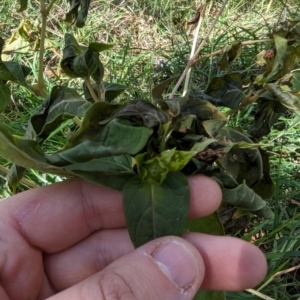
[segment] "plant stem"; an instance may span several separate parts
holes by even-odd
[[[42,90],[44,90],[45,86],[45,84],[43,76],[43,63],[45,47],[46,26],[47,22],[48,12],[46,8],[44,0],[40,0],[40,10],[42,17],[41,37],[40,40],[39,59],[38,81],[38,88]]]
[[[188,62],[186,67],[178,81],[171,94],[168,99],[172,99],[177,91],[180,85],[181,84],[190,68],[194,65],[194,62],[196,58],[205,45],[209,37],[219,18],[228,2],[228,0],[225,0],[219,12],[214,21],[203,40],[201,42],[197,50],[193,56]]]
[[[51,9],[57,0],[51,0],[47,8],[44,0],[40,0],[40,10],[42,18],[41,35],[40,39],[39,60],[38,81],[38,89],[42,91],[45,89],[45,83],[43,75],[44,68],[43,70],[43,64],[45,48],[45,43],[46,33],[47,27],[46,29],[47,23],[47,19]]]
[[[73,118],[73,122],[79,127],[81,127],[82,123],[82,121],[76,116],[74,117]]]
[[[87,77],[85,78],[84,79],[84,80],[90,93],[92,97],[95,102],[99,102],[99,99],[94,91],[91,83],[88,77]]]
[[[209,58],[216,55],[221,55],[223,53],[223,49],[220,49],[205,55],[197,59],[195,59],[194,64],[194,65],[200,62],[206,58]],[[272,42],[275,40],[273,39],[263,39],[259,40],[252,40],[240,42],[242,46],[251,45],[259,43]]]
[[[101,101],[105,101],[105,91],[104,87],[103,82],[99,82],[101,83],[97,83],[97,87],[98,97],[100,100]]]
[[[47,14],[49,14],[52,7],[57,0],[52,0],[49,4],[47,8],[46,7]]]
[[[198,37],[200,29],[203,19],[206,9],[206,3],[205,3],[200,13],[200,16],[195,33],[193,41],[192,49],[191,50],[190,59],[192,59],[195,53],[196,48],[197,44]],[[191,71],[191,68],[190,68],[187,73],[185,80],[183,95],[184,97],[187,92],[190,78]]]

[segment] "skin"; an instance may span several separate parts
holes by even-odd
[[[198,288],[236,291],[255,286],[265,277],[267,267],[264,256],[258,248],[246,242],[230,237],[221,237],[189,232],[182,238],[169,236],[152,241],[134,250],[125,226],[122,204],[122,196],[120,192],[92,184],[79,179],[72,179],[64,182],[20,193],[0,203],[0,300],[36,300],[48,298],[52,300],[69,300],[148,299],[180,300],[192,299]],[[202,217],[210,214],[218,208],[221,200],[221,192],[217,184],[209,178],[202,176],[189,177],[191,199],[190,218]]]

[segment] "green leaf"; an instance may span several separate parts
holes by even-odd
[[[295,112],[300,112],[300,95],[287,91],[283,91],[281,87],[277,84],[273,83],[270,83],[265,85],[265,86],[276,98],[282,105]]]
[[[65,121],[74,117],[75,116],[79,117],[83,117],[88,109],[92,104],[80,97],[76,90],[66,87],[58,86],[54,86],[49,96],[42,104],[39,110],[32,116],[31,121],[33,128],[38,136],[39,141],[47,139],[50,134],[56,129]]]
[[[84,27],[85,23],[88,13],[88,11],[91,0],[81,0],[81,9],[79,10],[77,18],[75,24],[76,27],[80,28]]]
[[[249,134],[254,137],[258,139],[269,134],[273,125],[276,123],[280,116],[284,114],[288,109],[278,101],[277,102],[275,98],[270,92],[266,92],[261,96],[257,102],[257,110],[255,116],[254,122],[249,130]]]
[[[286,54],[285,58],[284,63],[283,69],[281,74],[283,76],[293,70],[295,66],[299,63],[300,59],[300,45],[294,46],[296,45],[292,45],[287,47]]]
[[[212,78],[206,91],[206,94],[210,96],[220,100],[216,104],[228,107],[232,109],[236,109],[243,100],[245,96],[242,90],[242,80],[240,74],[236,72],[237,73],[228,73],[224,75]]]
[[[292,83],[293,91],[300,91],[300,70],[295,70],[291,72],[292,76],[291,83]]]
[[[9,88],[1,81],[0,82],[0,112],[3,112],[6,108],[10,102],[11,93]]]
[[[135,156],[135,159],[137,163],[138,171],[139,176],[142,181],[151,184],[161,184],[166,178],[169,172],[168,166],[167,165],[170,161],[175,149],[167,151],[161,154],[164,156],[158,157],[158,156],[151,159],[148,159],[149,156],[148,153],[145,153]]]
[[[73,35],[66,33],[64,36],[64,42],[63,55],[63,59],[71,58],[77,55],[79,55],[83,53],[86,50],[84,46],[79,45],[77,41]]]
[[[282,71],[284,68],[284,63],[286,56],[287,47],[288,43],[288,40],[278,35],[273,35],[274,39],[276,51],[276,55],[274,59],[274,64],[273,62],[272,70],[268,75],[266,81],[268,82],[276,80],[282,76]]]
[[[40,148],[39,144],[35,141],[22,139],[18,138],[12,136],[4,126],[0,123],[0,141],[1,139],[0,148],[0,155],[9,161],[26,168],[31,168],[39,171],[61,175],[72,175],[71,173],[51,165],[47,163],[44,154]]]
[[[94,52],[94,56],[95,56],[97,60],[98,66],[96,70],[92,75],[93,80],[95,81],[98,87],[98,88],[100,92],[102,88],[103,90],[103,85],[102,83],[104,75],[104,67],[99,58],[99,54],[98,56],[97,53]],[[104,99],[101,99],[101,101],[104,101]],[[101,92],[99,93],[100,95],[101,93]],[[98,93],[98,91],[96,92]]]
[[[86,180],[94,183],[103,185],[117,190],[122,191],[125,184],[131,177],[136,176],[132,169],[132,158],[128,155],[121,155],[119,156],[108,157],[97,159],[92,159],[88,162],[71,164],[71,165],[65,167],[65,169]]]
[[[274,195],[275,191],[275,186],[270,174],[270,167],[269,154],[265,151],[261,149],[259,149],[262,158],[263,166],[263,175],[260,181],[256,183],[251,187],[257,195],[258,194],[263,200],[269,199]]]
[[[94,74],[97,69],[99,65],[99,61],[98,54],[93,52],[91,49],[89,49],[82,54],[75,57],[72,63],[72,70],[74,75],[81,78],[88,77]]]
[[[181,172],[168,174],[166,179],[161,185],[151,184],[143,182],[136,176],[128,180],[125,185],[123,191],[123,200],[124,212],[130,236],[135,247],[138,247],[149,241],[159,237],[170,235],[182,236],[184,232],[187,217],[189,209],[189,199],[190,193],[187,179]]]
[[[127,86],[121,84],[115,83],[110,83],[103,81],[103,86],[105,93],[105,101],[110,102],[120,95],[127,87]]]
[[[195,296],[193,299],[194,300],[226,300],[226,296],[225,292],[221,291],[200,290]]]
[[[94,159],[125,154],[135,155],[144,148],[153,132],[153,130],[147,127],[141,126],[137,126],[128,120],[113,119],[106,125],[102,126],[98,126],[98,128],[87,128],[82,130],[76,134],[73,135],[64,149],[52,155],[47,156],[48,161],[52,164],[58,166],[65,166],[74,163],[82,163]]]
[[[1,57],[2,55],[3,50],[5,43],[4,39],[0,37],[0,61],[2,61]]]
[[[262,159],[259,151],[255,145],[255,149],[243,148],[231,147],[224,157],[222,157],[217,160],[224,170],[229,174],[239,183],[246,182],[250,187],[261,180],[263,175],[263,168]],[[236,143],[241,142],[245,142],[249,144],[254,144],[247,136],[242,133],[231,128],[221,128],[219,135],[221,137],[227,137],[231,141]]]
[[[100,61],[98,52],[96,44],[92,44],[92,47],[87,47],[79,45],[75,38],[70,34],[65,34],[64,39],[65,44],[63,51],[63,58],[61,62],[61,67],[64,72],[69,76],[75,78],[79,77],[84,78],[84,77],[95,76],[94,81],[98,82],[102,81],[104,71],[102,63]]]
[[[174,76],[172,77],[171,77],[157,85],[152,89],[152,96],[153,100],[154,100],[159,104],[161,104],[163,101],[163,93],[168,86],[175,80],[179,78],[179,76]]]
[[[157,156],[153,158],[149,158],[148,153],[139,154],[135,158],[137,165],[138,169],[138,173],[142,181],[147,182],[153,184],[160,184],[164,181],[167,176],[168,172],[176,172],[182,170],[185,166],[197,152],[195,151],[181,151],[174,149],[163,151]]]
[[[211,120],[212,119],[227,121],[227,119],[225,115],[220,112],[218,108],[209,102],[208,101],[197,98],[198,97],[189,96],[187,100],[181,105],[181,113],[179,117],[182,118],[191,115],[195,115],[199,121]]]
[[[186,226],[186,230],[192,232],[197,232],[209,234],[214,235],[224,235],[224,230],[222,224],[219,219],[218,215],[216,212],[208,216],[200,218],[188,220]]]
[[[70,9],[65,16],[65,22],[70,25],[74,24],[75,22],[76,27],[82,28],[85,24],[86,19],[88,14],[89,5],[91,0],[68,0],[68,1],[70,5]]]
[[[92,42],[94,43],[89,43],[88,48],[89,48],[96,52],[101,52],[107,50],[108,50],[114,47],[114,44],[100,43]]]
[[[9,170],[9,171],[6,176],[6,184],[11,194],[16,194],[17,188],[20,181],[23,177],[26,170],[26,168],[20,166],[15,164],[13,164]]]
[[[16,62],[8,61],[0,61],[0,80],[7,81],[11,81],[16,82],[23,86],[28,88],[28,85],[25,79],[27,75],[31,74],[31,69],[27,67]]]
[[[198,153],[204,151],[207,147],[213,143],[214,143],[217,141],[214,139],[205,138],[200,142],[195,143],[193,147],[192,146],[191,151],[196,151],[196,153]]]
[[[242,44],[240,41],[236,41],[231,45],[226,45],[222,51],[223,54],[221,59],[218,63],[219,68],[225,72],[229,72],[230,70],[230,63],[240,56],[240,55],[242,51]]]
[[[148,127],[152,128],[158,125],[161,126],[169,121],[168,115],[164,112],[149,102],[141,100],[129,102],[114,113],[111,117],[111,119],[116,118],[130,118],[130,120],[135,120],[138,124],[142,124]]]
[[[18,10],[18,12],[21,12],[27,9],[28,1],[29,0],[18,0],[20,6]]]
[[[222,189],[223,195],[223,202],[237,206],[254,214],[265,219],[274,219],[274,214],[271,209],[267,206],[265,201],[259,196],[250,188],[245,184],[240,184],[239,186],[233,189]]]
[[[207,121],[203,121],[202,124],[205,129],[206,133],[211,137],[213,138],[217,136],[222,128],[224,127],[227,122],[228,121],[220,120],[205,120]]]
[[[102,126],[101,123],[104,122],[104,124],[108,123],[111,119],[111,115],[113,115],[117,110],[121,109],[124,105],[116,104],[112,104],[105,102],[94,102],[86,112],[79,132],[91,128],[99,128]]]
[[[226,172],[222,171],[211,177],[214,178],[220,186],[222,190],[223,198],[223,202],[229,204],[234,205],[249,212],[265,219],[274,219],[274,214],[271,209],[267,206],[266,202],[250,188],[244,183],[238,184],[234,178]]]

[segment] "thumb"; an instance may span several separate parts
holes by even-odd
[[[191,300],[199,288],[203,280],[204,274],[204,263],[199,253],[196,248],[185,240],[177,237],[164,237],[150,242],[142,246],[131,253],[111,263],[108,267],[92,276],[80,283],[64,291],[49,298],[49,300],[81,300],[85,299],[94,300],[106,300],[110,299],[129,300],[154,300]]]

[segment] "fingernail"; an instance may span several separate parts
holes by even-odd
[[[177,241],[169,241],[161,244],[152,254],[153,258],[159,267],[167,276],[171,280],[178,286],[183,289],[188,289],[194,284],[199,272],[197,262],[195,257],[185,245]]]

